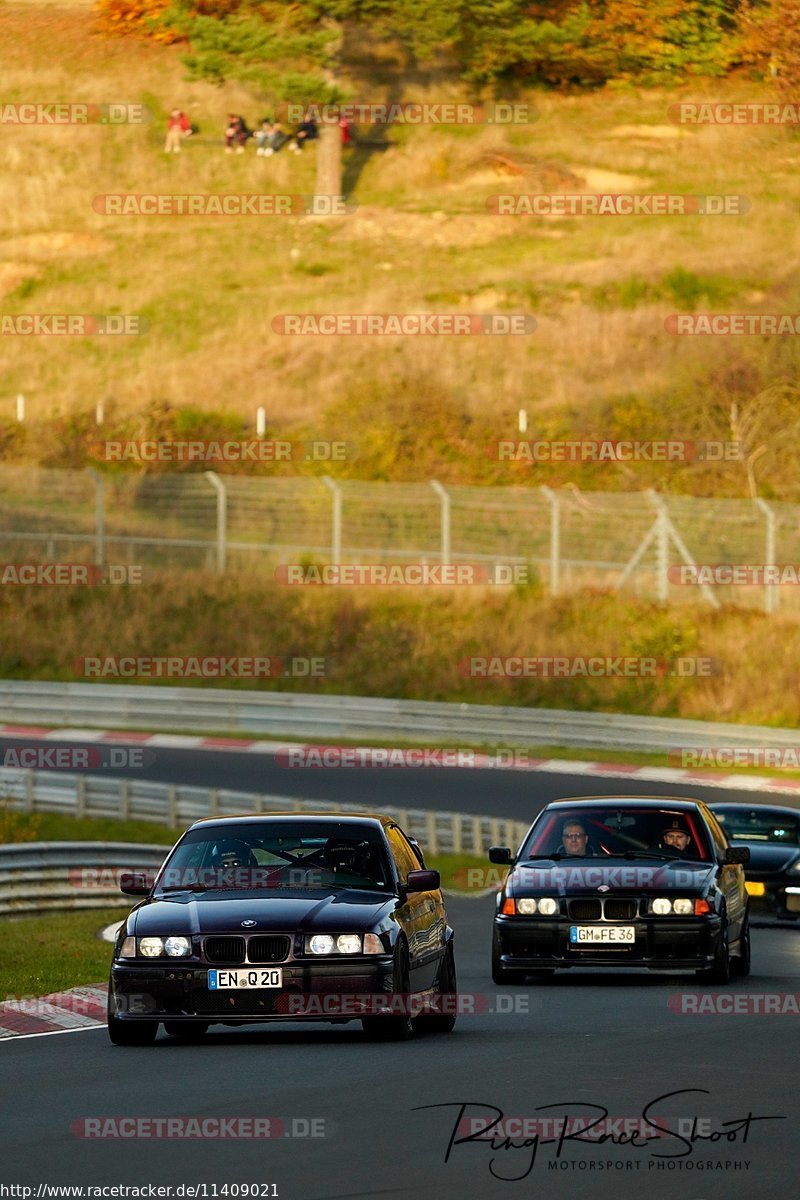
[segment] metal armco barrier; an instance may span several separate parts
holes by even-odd
[[[226,689],[12,681],[0,681],[0,721],[25,725],[47,725],[88,728],[223,733],[268,738],[301,738],[322,743],[345,739],[421,740],[446,747],[457,743],[497,747],[522,746],[579,747],[661,752],[676,748],[730,747],[800,747],[800,731],[776,728],[618,714],[346,696]]]
[[[132,900],[120,894],[118,882],[121,870],[157,870],[165,858],[168,846],[101,842],[32,843],[0,846],[0,916],[22,913],[131,906]]]

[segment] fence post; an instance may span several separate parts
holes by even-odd
[[[647,489],[647,494],[657,511],[656,544],[656,560],[657,594],[658,600],[662,603],[667,603],[669,596],[669,552],[670,524],[667,510],[664,501],[653,489]]]
[[[774,512],[763,499],[755,498],[755,503],[764,514],[766,519],[765,558],[765,564],[775,564],[776,546],[775,535],[776,521]],[[776,586],[772,584],[765,584],[764,595],[764,612],[769,615],[776,611],[778,595]]]
[[[167,820],[169,828],[176,828],[178,824],[177,797],[177,787],[173,784],[168,785],[167,808]]]
[[[87,472],[94,482],[95,486],[95,562],[97,566],[103,566],[105,562],[105,481],[102,475],[92,468],[87,468]]]
[[[120,780],[119,807],[119,815],[120,819],[128,819],[130,815],[130,781],[124,778]]]
[[[76,817],[84,817],[86,814],[86,777],[82,775],[77,778],[76,795]]]
[[[552,596],[558,595],[560,586],[560,499],[554,491],[546,486],[541,486],[540,490],[550,504],[550,591]]]
[[[342,491],[340,486],[328,475],[322,477],[324,483],[332,493],[332,535],[331,554],[332,564],[337,565],[341,564],[342,548]]]
[[[227,564],[227,491],[224,484],[215,471],[207,471],[203,473],[216,492],[216,568],[218,573],[225,573]]]
[[[439,497],[441,502],[440,517],[440,559],[443,566],[451,565],[451,503],[450,496],[438,480],[430,480],[430,486]]]

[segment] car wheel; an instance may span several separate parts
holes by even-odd
[[[746,916],[740,938],[740,954],[733,960],[732,967],[733,974],[742,978],[746,977],[750,974],[751,964],[751,951],[749,917]]]
[[[114,1045],[125,1046],[141,1046],[152,1045],[155,1040],[158,1028],[158,1021],[136,1021],[126,1022],[109,1013],[107,1023],[109,1038]]]
[[[499,985],[516,983],[521,984],[524,980],[526,972],[517,970],[503,966],[500,960],[500,949],[498,940],[495,933],[492,943],[492,950],[491,969],[493,982]]]
[[[202,1022],[170,1022],[164,1022],[165,1031],[170,1036],[188,1041],[197,1040],[201,1039],[208,1031],[208,1023]]]
[[[362,1018],[362,1026],[365,1033],[372,1041],[405,1041],[414,1033],[414,1021],[409,1011],[390,1015]],[[410,975],[408,952],[405,943],[401,941],[396,948],[393,967],[391,997],[399,1007],[409,1009]]]
[[[704,982],[715,984],[727,984],[731,977],[731,960],[727,935],[727,922],[723,921],[714,955],[712,967],[700,969],[697,973],[697,977]]]
[[[455,961],[452,940],[448,945],[443,962],[438,995],[452,997],[446,1003],[448,1007],[456,1003],[457,989]],[[416,1028],[418,1032],[427,1033],[448,1033],[454,1029],[456,1022],[456,1013],[442,1013],[433,1015],[423,1014],[416,1019]]]

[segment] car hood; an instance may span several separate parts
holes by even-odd
[[[757,876],[781,873],[789,868],[800,854],[799,847],[767,843],[737,838],[732,844],[737,847],[746,845],[750,850],[750,862],[744,866],[747,878]],[[797,877],[800,881],[800,871]]]
[[[657,889],[661,892],[682,893],[704,889],[716,870],[715,864],[688,860],[663,860],[655,858],[651,860],[583,860],[579,862],[545,860],[529,866],[516,865],[510,874],[505,887],[515,895],[537,895],[543,892],[560,895],[571,894],[596,894],[600,888],[614,892],[623,891],[629,893]]]
[[[244,890],[195,894],[186,892],[148,898],[131,914],[136,927],[129,931],[139,937],[167,933],[178,935],[283,931],[334,930],[344,932],[362,930],[377,923],[400,902],[395,896],[355,889],[311,890],[286,889],[271,891],[269,895]],[[255,925],[243,927],[242,921],[255,921]]]

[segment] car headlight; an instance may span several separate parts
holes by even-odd
[[[362,940],[360,935],[350,934],[344,934],[336,938],[336,947],[339,953],[346,954],[356,954],[361,953]]]
[[[558,903],[553,897],[546,897],[539,900],[538,905],[540,914],[547,916],[556,914],[558,910]]]
[[[694,911],[694,905],[692,900],[687,898],[676,898],[673,903],[673,909],[676,915],[691,915]]]
[[[798,858],[796,862],[792,864],[791,871],[796,872],[800,872],[800,858]]]
[[[139,953],[146,958],[163,956],[164,950],[164,944],[162,939],[158,937],[145,937],[138,939]]]
[[[345,933],[340,935],[330,934],[320,934],[308,935],[305,940],[305,953],[322,956],[337,953],[345,955],[367,953],[385,953],[384,948],[379,935],[369,934],[364,937],[360,934]]]
[[[528,915],[535,914],[537,910],[537,901],[533,898],[521,898],[516,901],[516,909],[518,914],[523,915]]]
[[[168,956],[175,957],[186,956],[191,953],[191,945],[189,939],[183,936],[170,936],[164,942],[164,948]]]
[[[660,897],[654,899],[652,902],[652,912],[657,915],[668,915],[672,910],[672,904],[671,899]]]

